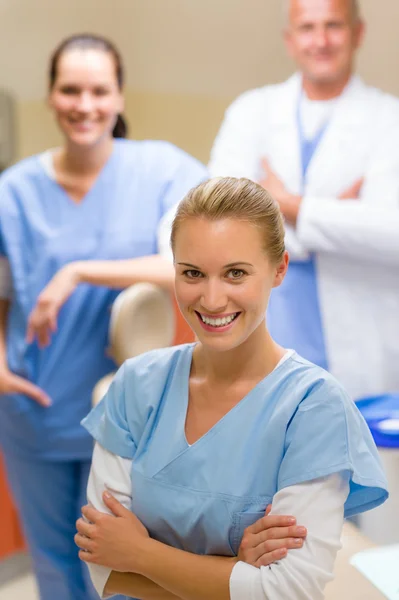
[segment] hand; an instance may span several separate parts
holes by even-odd
[[[75,536],[75,543],[80,548],[79,557],[83,561],[108,567],[115,571],[126,572],[135,572],[135,558],[140,552],[141,544],[150,538],[145,527],[133,513],[125,508],[106,491],[103,496],[104,502],[113,514],[111,515],[103,513],[89,506],[82,507],[82,514],[87,520],[80,518],[76,524],[78,532]]]
[[[264,516],[245,530],[238,553],[238,560],[242,561],[257,567],[269,565],[286,556],[289,549],[297,549],[302,547],[307,534],[305,527],[297,527],[295,518],[286,516],[275,515],[269,516],[271,509],[271,505],[269,505]]]
[[[47,407],[51,405],[51,400],[43,390],[26,379],[16,375],[6,368],[1,370],[0,375],[0,394],[13,394],[13,393],[25,395],[36,402],[43,407]]]
[[[40,348],[46,347],[50,344],[51,336],[57,329],[57,319],[59,311],[63,305],[75,289],[79,282],[77,271],[74,262],[59,270],[40,294],[36,304],[29,316],[26,336],[26,340],[28,344],[32,343],[36,337]]]
[[[362,186],[363,186],[364,180],[365,179],[361,178],[356,181],[339,196],[339,199],[345,200],[346,199],[357,199],[359,198]]]
[[[287,191],[283,183],[271,168],[267,160],[263,158],[262,162],[262,166],[267,176],[260,181],[260,185],[268,191],[279,204],[282,213],[288,223],[295,225],[297,220],[302,198],[292,194]]]

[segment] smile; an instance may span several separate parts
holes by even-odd
[[[234,321],[235,321],[240,314],[240,312],[232,313],[232,314],[220,317],[210,317],[202,314],[197,311],[195,311],[201,323],[208,327],[217,329],[224,328],[230,325]]]

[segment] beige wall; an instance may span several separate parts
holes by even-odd
[[[233,98],[215,98],[197,95],[145,92],[136,92],[129,90],[126,93],[126,116],[129,126],[129,137],[137,139],[163,139],[174,143],[205,163],[208,161],[211,146],[220,124],[225,108]],[[17,106],[18,130],[18,159],[57,145],[61,142],[61,137],[51,114],[44,101],[20,101]]]
[[[46,83],[46,66],[51,49],[65,36],[81,30],[89,30],[107,35],[116,41],[124,56],[128,82],[127,115],[133,137],[168,139],[206,162],[225,108],[234,97],[244,90],[285,78],[292,69],[281,41],[281,0],[111,0],[69,0],[65,2],[50,0],[0,0],[0,84],[14,92],[17,98],[18,124],[18,159],[59,143],[59,135],[42,100]],[[399,0],[359,0],[368,27],[365,43],[359,54],[358,69],[366,81],[399,96],[399,37],[396,32],[399,19]]]

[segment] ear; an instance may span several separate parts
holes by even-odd
[[[53,108],[53,101],[52,94],[51,90],[49,90],[46,97],[46,104],[48,108],[52,110]]]
[[[278,265],[277,264],[273,285],[273,287],[277,287],[280,286],[284,279],[288,268],[289,262],[289,256],[287,251],[285,251],[282,259]]]
[[[283,30],[282,33],[284,44],[286,48],[288,54],[292,59],[294,55],[294,51],[292,41],[292,34],[290,29],[287,25]]]
[[[354,26],[354,46],[357,50],[362,44],[364,39],[366,28],[365,22],[361,20],[359,20]]]
[[[125,99],[123,94],[121,93],[120,92],[120,96],[118,104],[118,113],[120,114],[124,113],[125,109]]]

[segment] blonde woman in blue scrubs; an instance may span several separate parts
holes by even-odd
[[[387,499],[387,485],[372,437],[359,411],[337,381],[328,372],[273,342],[264,320],[271,291],[283,281],[288,265],[282,216],[276,203],[264,188],[246,179],[213,179],[194,188],[179,205],[172,229],[172,246],[176,271],[175,288],[180,309],[199,342],[146,353],[123,364],[104,399],[82,422],[96,441],[88,490],[89,506],[84,507],[75,538],[81,559],[88,563],[97,589],[103,598],[119,592],[137,598],[171,600],[322,600],[326,583],[331,580],[344,518],[376,507]],[[304,546],[265,568],[255,560],[246,565],[242,547],[262,555],[261,518],[270,502],[273,514],[293,514],[308,531]]]

